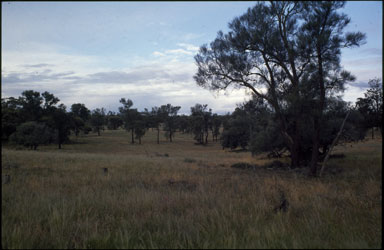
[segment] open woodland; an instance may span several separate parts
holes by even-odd
[[[142,139],[142,144],[130,144],[130,134],[124,130],[104,130],[99,137],[94,133],[71,138],[72,143],[64,145],[60,151],[56,145],[41,146],[36,150],[22,150],[17,146],[2,145],[2,248],[382,248],[382,140],[378,132],[373,140],[369,135],[363,142],[342,144],[336,147],[321,178],[310,177],[298,168],[294,170],[266,168],[273,160],[262,154],[252,157],[250,152],[223,150],[219,142],[210,142],[206,145],[195,145],[192,135],[177,132],[172,143],[161,138],[159,146],[156,141],[156,132],[150,129]],[[244,169],[230,167],[236,163],[250,163],[254,168]],[[4,182],[4,174],[10,175],[10,179]],[[286,200],[285,208],[281,209],[282,199]],[[284,157],[279,161],[290,161]]]
[[[354,103],[343,101],[342,94],[357,78],[341,64],[342,49],[361,47],[366,43],[367,33],[345,29],[352,20],[341,11],[346,3],[339,1],[262,1],[228,23],[229,32],[218,31],[215,40],[197,47],[181,43],[194,51],[197,70],[193,78],[194,84],[216,93],[237,89],[245,89],[251,99],[238,105],[231,114],[218,115],[206,104],[190,105],[190,115],[178,114],[182,106],[171,98],[178,89],[167,90],[166,82],[155,83],[163,76],[178,78],[179,73],[147,66],[151,79],[132,81],[141,77],[133,71],[102,72],[76,76],[73,71],[41,77],[36,73],[21,77],[12,71],[3,78],[12,83],[29,83],[19,97],[2,97],[2,249],[29,248],[174,248],[382,248],[382,131],[383,95],[381,78],[373,78],[367,82],[357,82],[355,88],[366,91]],[[71,90],[70,81],[80,87],[76,94],[82,96],[68,107],[49,91],[40,92],[45,80],[51,80]],[[108,88],[116,88],[121,96],[118,113],[101,108],[90,110],[82,102],[100,97],[110,98]],[[169,103],[138,111],[131,96],[140,93],[139,103],[151,104],[144,99],[157,91]],[[188,86],[193,77],[186,74],[186,80],[180,88],[184,94],[177,95],[180,100],[186,95],[197,96]],[[107,82],[131,85],[129,92]],[[37,68],[53,66],[42,62],[27,67]],[[83,92],[83,81],[96,84]],[[135,59],[116,49],[124,55],[126,62]],[[66,59],[66,64],[70,65],[76,60]],[[39,78],[43,83],[33,84]],[[153,55],[166,55],[156,51]],[[181,50],[165,50],[174,53]],[[104,105],[101,98],[97,104]]]

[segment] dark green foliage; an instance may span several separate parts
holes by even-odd
[[[207,104],[203,105],[199,104],[197,104],[193,107],[191,107],[191,131],[192,131],[194,135],[194,139],[196,140],[198,144],[204,144],[204,145],[208,143],[208,133],[211,128],[212,130],[212,119],[211,121],[212,114],[211,109],[207,110]]]
[[[279,152],[285,148],[286,148],[286,144],[285,144],[280,132],[278,125],[271,119],[264,124],[261,122],[257,122],[257,129],[253,133],[250,144],[250,151],[254,154],[265,152],[270,152],[274,155],[279,155]]]
[[[134,126],[135,138],[139,140],[139,144],[141,144],[141,138],[145,135],[146,129],[146,125],[145,121],[141,119],[142,120],[136,120]]]
[[[170,104],[166,104],[168,105],[162,105],[159,112],[163,118],[162,120],[164,123],[165,138],[169,138],[170,142],[172,142],[172,137],[173,139],[174,132],[176,132],[177,124],[176,125],[177,114],[181,107],[179,106],[173,106]]]
[[[107,128],[112,130],[116,130],[117,129],[124,124],[122,118],[118,115],[113,112],[109,111],[106,117],[107,123]]]
[[[132,109],[133,103],[130,99],[121,98],[119,102],[123,104],[123,107],[119,107],[119,109],[122,119],[124,123],[124,126],[127,131],[131,131],[131,143],[134,144],[134,137],[135,123],[138,118],[140,115],[137,109]]]
[[[228,127],[225,127],[220,139],[221,139],[221,144],[223,148],[227,148],[234,149],[238,147],[245,149],[248,145],[250,137],[250,128],[249,120],[244,116],[234,116],[228,121],[227,126]]]
[[[90,111],[86,108],[84,104],[76,103],[71,105],[71,112],[69,113],[71,120],[71,129],[74,131],[76,136],[78,136],[81,130],[85,133],[84,134],[86,133],[85,129],[86,125],[89,120],[90,116]]]
[[[100,109],[98,108],[94,110],[93,110],[91,114],[91,118],[90,120],[92,128],[93,126],[94,131],[98,133],[98,136],[100,136],[100,130],[102,129],[105,122],[105,112],[104,108]]]
[[[259,141],[259,137],[268,130],[273,129],[268,124],[271,117],[269,109],[265,103],[261,99],[254,95],[251,100],[238,106],[230,117],[224,123],[224,129],[221,137],[221,141],[223,148],[229,148],[233,149],[239,146],[245,149],[249,144],[251,138],[257,138],[259,144],[265,143],[265,146],[269,146],[273,148],[276,138],[272,141],[264,135]],[[270,149],[263,148],[259,151],[265,151]],[[257,151],[256,149],[252,148],[253,153]],[[275,138],[280,135],[274,134]],[[250,147],[256,146],[254,145]]]
[[[23,119],[20,114],[20,107],[19,100],[12,97],[8,98],[2,99],[1,115],[2,140],[8,140],[9,136],[16,131],[16,127],[22,123]]]
[[[180,132],[184,133],[188,133],[191,132],[191,127],[190,125],[191,121],[190,117],[185,115],[182,115],[177,117],[177,126]]]
[[[161,108],[155,106],[154,108],[153,106],[151,112],[148,112],[148,122],[147,126],[152,128],[156,128],[157,132],[157,144],[161,143],[160,142],[160,126],[162,122],[163,122],[165,118],[165,114]]]
[[[32,90],[27,90],[22,92],[22,96],[20,97],[19,98],[19,102],[21,106],[20,113],[21,117],[23,117],[24,121],[37,121],[41,119],[43,111],[41,105],[43,102],[43,97],[40,96],[40,93]]]
[[[43,120],[45,123],[56,131],[56,136],[55,140],[58,145],[58,148],[61,149],[61,145],[65,142],[69,140],[69,138],[71,127],[71,120],[70,115],[66,112],[66,108],[65,105],[61,104],[57,107],[51,107],[47,113],[46,111],[46,113]]]
[[[69,113],[69,115],[71,122],[71,131],[72,129],[77,137],[79,135],[80,131],[84,131],[85,122],[80,117],[76,116],[73,115],[73,113]]]
[[[212,135],[213,141],[217,141],[218,136],[220,135],[220,130],[222,123],[222,119],[217,114],[213,114],[212,119]]]
[[[370,87],[364,94],[365,98],[358,98],[358,101],[356,103],[357,108],[363,116],[365,121],[363,125],[367,128],[372,128],[372,138],[374,137],[373,128],[376,127],[382,131],[382,124],[383,102],[383,96],[382,83],[380,78],[374,78],[376,79],[371,79],[368,83]]]
[[[31,121],[22,124],[17,127],[16,131],[12,134],[10,138],[11,142],[36,150],[38,146],[43,144],[47,144],[53,141],[56,136],[54,130],[49,127],[45,124],[36,122],[35,121]]]
[[[72,104],[71,108],[71,112],[76,116],[81,118],[84,122],[89,120],[91,113],[89,109],[83,104],[79,103],[74,103],[76,104]]]

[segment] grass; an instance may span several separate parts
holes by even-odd
[[[124,131],[106,131],[99,137],[94,134],[72,139],[74,143],[63,145],[63,150],[58,150],[55,145],[43,146],[36,151],[15,149],[9,146],[2,146],[2,175],[8,174],[12,177],[9,184],[2,183],[2,248],[234,248],[382,248],[382,140],[378,139],[337,147],[334,154],[345,154],[344,158],[333,158],[329,160],[323,178],[310,179],[300,173],[292,171],[257,169],[239,169],[230,166],[240,162],[260,166],[273,161],[262,155],[252,158],[250,153],[222,150],[219,144],[210,142],[207,146],[195,145],[190,135],[177,134],[173,143],[162,140],[160,145],[156,145],[156,131],[150,131],[142,140],[142,145],[130,143],[130,135]],[[274,208],[279,204],[281,191],[289,202],[288,212],[274,212]],[[108,168],[108,174],[104,175],[103,168]]]

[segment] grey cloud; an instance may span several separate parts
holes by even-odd
[[[354,83],[350,83],[347,85],[353,86],[351,87],[356,87],[362,89],[370,88],[369,87],[368,82],[358,82]]]
[[[55,66],[52,64],[40,63],[42,64],[29,64],[23,65],[24,67],[31,68],[40,68],[42,67]]]
[[[360,52],[363,53],[371,55],[380,55],[381,57],[382,53],[382,49],[376,48],[368,48],[364,49]]]
[[[48,69],[41,72],[28,73],[16,72],[4,75],[2,74],[1,78],[3,83],[20,83],[39,82],[49,80],[60,80],[64,78],[74,74],[74,72],[73,71],[50,74],[51,70]]]
[[[151,67],[146,66],[144,67],[136,68],[129,72],[120,71],[100,72],[93,74],[88,75],[87,77],[81,80],[82,82],[99,83],[137,83],[152,80],[169,80],[170,82],[175,81],[181,81],[188,80],[190,78],[189,74],[185,73],[170,74],[164,69],[158,69]]]

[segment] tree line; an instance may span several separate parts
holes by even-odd
[[[207,104],[197,104],[190,108],[190,115],[178,115],[181,106],[174,106],[170,104],[152,107],[150,111],[146,108],[141,112],[134,108],[132,100],[121,98],[119,112],[106,112],[106,108],[97,108],[91,111],[84,104],[78,103],[72,104],[68,113],[65,104],[59,104],[59,98],[48,92],[41,93],[31,90],[26,90],[17,98],[2,98],[2,141],[8,141],[34,149],[43,144],[57,143],[59,150],[63,143],[69,142],[69,136],[71,132],[76,138],[80,134],[86,135],[92,131],[99,136],[104,129],[115,130],[123,128],[132,135],[130,140],[133,145],[137,141],[141,144],[141,139],[150,128],[157,131],[157,144],[160,144],[160,133],[162,132],[167,141],[172,142],[176,131],[191,134],[198,145],[207,145],[210,137],[212,141],[219,142],[223,148],[248,150],[254,154],[266,152],[273,157],[280,157],[284,151],[289,151],[289,147],[282,138],[276,112],[271,105],[262,98],[254,94],[249,101],[237,105],[234,111],[225,115],[214,114]],[[369,81],[370,88],[364,94],[365,98],[359,98],[354,106],[337,97],[327,99],[327,107],[324,113],[323,128],[320,135],[319,148],[320,160],[325,156],[346,114],[351,112],[344,128],[341,141],[357,141],[363,139],[369,129],[377,128],[382,130],[382,102],[383,96],[381,79],[376,78]],[[307,165],[310,159],[311,139],[313,129],[310,125],[302,127],[302,137],[300,141],[302,150],[308,153],[303,159]]]
[[[212,113],[211,109],[207,110],[207,105],[197,104],[191,108],[191,115],[177,115],[181,107],[168,104],[154,107],[150,110],[139,111],[133,107],[132,99],[120,98],[119,112],[108,111],[104,108],[97,108],[91,111],[82,103],[71,104],[69,113],[65,104],[59,104],[59,98],[48,92],[41,93],[31,90],[27,90],[22,92],[20,97],[2,98],[2,141],[8,141],[12,143],[23,145],[35,150],[39,145],[57,143],[59,150],[64,142],[69,142],[70,133],[76,136],[89,134],[93,130],[99,137],[104,129],[116,130],[123,127],[130,135],[130,140],[133,145],[136,141],[141,145],[141,139],[149,129],[157,130],[157,143],[160,144],[160,134],[162,130],[167,141],[172,142],[176,131],[184,133],[193,133],[197,144],[206,145],[210,133],[213,141],[218,141],[223,117]]]

